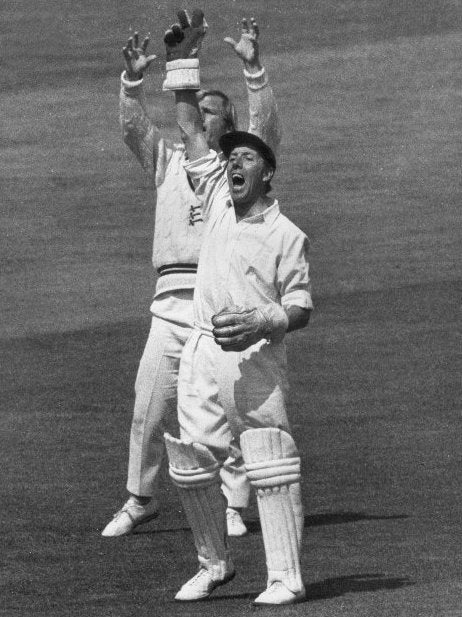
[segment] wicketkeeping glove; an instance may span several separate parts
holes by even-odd
[[[167,75],[163,85],[163,90],[200,90],[199,62],[197,55],[208,26],[200,9],[194,9],[191,19],[185,10],[180,10],[177,14],[180,23],[173,24],[166,32],[164,38],[166,49],[166,67]]]
[[[288,328],[288,318],[282,306],[274,302],[248,310],[238,306],[227,307],[211,319],[214,326],[213,334],[216,342],[225,351],[242,351],[253,345],[264,338],[274,342],[281,342]]]

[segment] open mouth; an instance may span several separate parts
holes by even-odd
[[[237,173],[233,173],[231,176],[232,183],[234,188],[239,188],[243,186],[245,182],[244,178],[241,174]]]

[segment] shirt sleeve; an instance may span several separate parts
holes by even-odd
[[[309,274],[308,252],[309,246],[308,238],[304,234],[300,232],[285,242],[283,253],[279,263],[277,272],[279,289],[282,306],[298,306],[305,309],[313,309],[313,304],[311,294],[311,284]]]
[[[273,91],[269,84],[267,74],[263,67],[258,73],[250,73],[244,69],[244,74],[246,81],[248,95],[249,111],[249,125],[248,132],[252,133],[258,136],[271,147],[276,155],[281,139],[281,131],[277,106]]]
[[[228,208],[231,202],[231,198],[230,194],[225,170],[218,157],[217,153],[210,149],[208,154],[191,162],[188,161],[184,166],[186,171],[193,183],[195,190],[195,195],[201,206],[203,219],[207,222],[216,217]]]
[[[166,166],[168,154],[165,141],[161,139],[161,133],[148,116],[146,108],[146,100],[143,85],[143,80],[133,81],[128,80],[124,71],[121,76],[121,85],[119,101],[119,118],[124,142],[134,154],[147,174],[153,178],[157,172],[159,159]]]

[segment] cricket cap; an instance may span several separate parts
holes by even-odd
[[[243,131],[232,131],[224,134],[219,140],[219,144],[226,159],[228,159],[233,149],[240,146],[248,146],[257,151],[270,166],[274,171],[276,168],[276,158],[271,148],[261,139],[257,136],[251,133]]]

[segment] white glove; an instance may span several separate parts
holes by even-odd
[[[214,326],[213,334],[216,342],[225,351],[242,351],[253,345],[264,338],[274,342],[281,342],[288,328],[288,318],[282,306],[274,302],[248,310],[238,306],[231,306],[225,308],[211,319]]]

